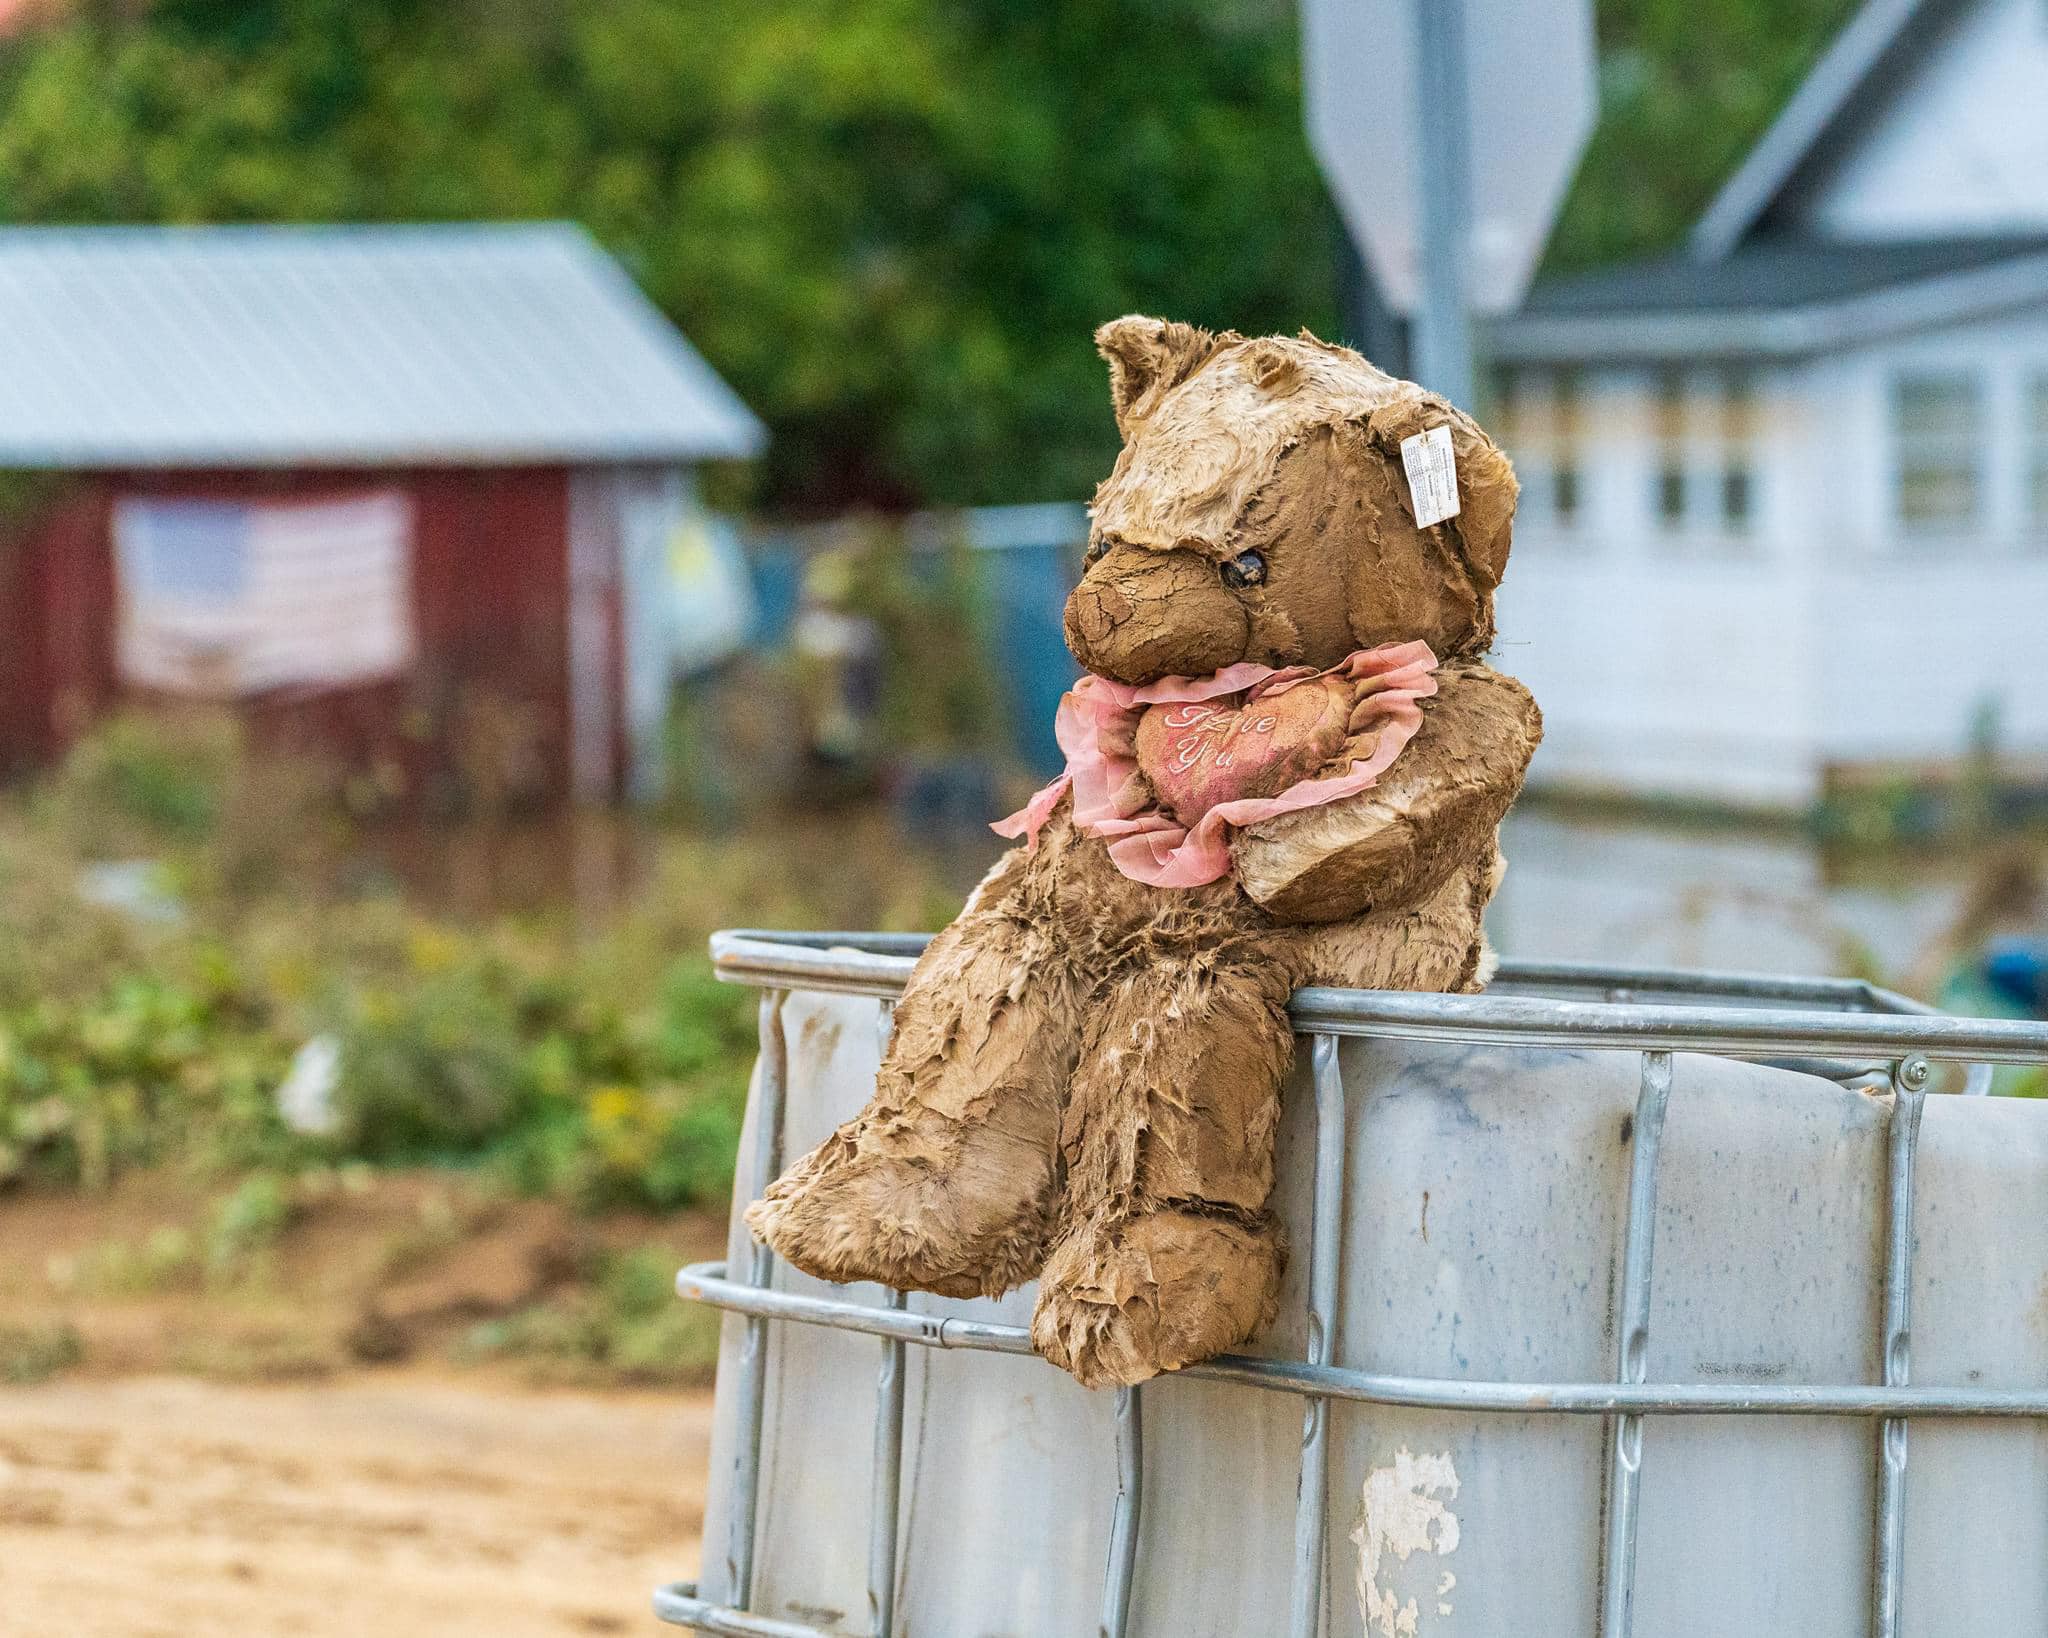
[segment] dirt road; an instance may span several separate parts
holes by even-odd
[[[652,1585],[695,1570],[710,1406],[708,1395],[528,1391],[469,1375],[453,1379],[406,1372],[285,1386],[236,1385],[167,1377],[66,1380],[0,1391],[0,1634],[14,1638],[398,1638],[539,1638],[655,1631],[647,1599]]]

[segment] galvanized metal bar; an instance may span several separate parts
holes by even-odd
[[[907,1368],[905,1342],[896,1338],[884,1338],[877,1388],[877,1411],[873,1453],[868,1594],[872,1638],[893,1638],[903,1429]],[[885,1000],[878,1009],[877,1031],[878,1049],[885,1055],[893,1021],[893,1005]],[[889,1309],[902,1312],[908,1305],[905,1293],[891,1289],[886,1296]]]
[[[1926,1080],[1924,1065],[1916,1078],[1911,1064],[1901,1065],[1888,1134],[1887,1236],[1884,1281],[1883,1374],[1887,1388],[1905,1388],[1910,1380],[1910,1305],[1913,1251],[1914,1174],[1925,1094],[1909,1088],[1912,1079]],[[1908,1450],[1908,1423],[1898,1417],[1882,1421],[1878,1435],[1878,1496],[1872,1576],[1872,1638],[1899,1638],[1904,1549],[1904,1513]]]
[[[1255,1388],[1401,1407],[1467,1413],[1614,1415],[1627,1412],[1684,1415],[1763,1415],[2048,1418],[2048,1389],[1891,1388],[1873,1385],[1699,1384],[1623,1384],[1612,1382],[1523,1382],[1405,1377],[1283,1360],[1223,1355],[1173,1373],[1175,1377],[1229,1382]],[[723,1264],[711,1262],[685,1268],[676,1279],[680,1295],[721,1309],[869,1335],[899,1337],[911,1345],[1019,1355],[1034,1353],[1026,1328],[907,1311],[900,1312],[832,1299],[761,1290],[725,1279]]]
[[[735,1388],[741,1441],[730,1491],[726,1568],[728,1592],[734,1606],[745,1610],[752,1598],[769,1327],[765,1314],[750,1317],[740,1354]],[[787,1047],[780,1020],[786,992],[771,988],[762,994],[759,1009],[759,1064],[756,1100],[753,1184],[756,1193],[767,1187],[780,1169],[788,1068]],[[751,1287],[766,1291],[772,1278],[774,1254],[758,1240],[751,1249],[749,1274]]]
[[[1471,150],[1466,0],[1411,0],[1414,53],[1412,114],[1421,127],[1415,150],[1414,197],[1417,203],[1420,292],[1411,321],[1411,361],[1418,381],[1467,412],[1475,406],[1470,304],[1471,218]]]
[[[1113,1510],[1098,1638],[1125,1638],[1128,1628],[1142,1514],[1143,1486],[1142,1399],[1139,1387],[1119,1388],[1115,1403],[1116,1443],[1118,1491]]]
[[[1770,1057],[1791,1054],[1895,1058],[1911,1054],[1958,1062],[2031,1064],[2048,1061],[2048,1024],[2033,1021],[1970,1019],[1933,1014],[1599,1002],[1494,994],[1467,995],[1305,988],[1295,993],[1289,1012],[1303,1032],[1530,1046],[1664,1052],[1690,1050],[1740,1057]],[[719,936],[712,946],[719,976],[733,982],[773,984],[798,982],[810,990],[883,996],[898,994],[914,962],[909,957],[734,940]]]
[[[1513,1045],[1662,1052],[1690,1050],[1742,1057],[1803,1053],[1843,1056],[1923,1054],[1931,1058],[1970,1061],[2033,1063],[2048,1055],[2048,1023],[1935,1016],[1586,1002],[1523,997],[1305,988],[1296,992],[1289,1009],[1298,1028],[1403,1039],[1489,1042]]]
[[[833,1638],[821,1628],[758,1616],[727,1606],[713,1605],[698,1597],[695,1583],[680,1582],[657,1588],[653,1598],[654,1613],[662,1622],[725,1638]]]
[[[1313,1038],[1312,1059],[1316,1120],[1311,1218],[1307,1363],[1320,1368],[1330,1363],[1337,1317],[1344,1207],[1346,1109],[1337,1038],[1323,1033]],[[1327,1548],[1327,1483],[1329,1400],[1313,1394],[1305,1402],[1298,1488],[1288,1638],[1315,1638],[1320,1621]]]
[[[874,1443],[868,1593],[872,1638],[890,1638],[893,1632],[906,1367],[905,1342],[892,1338],[884,1340],[877,1392],[878,1404]],[[899,1312],[907,1306],[904,1292],[889,1291],[888,1307]]]
[[[1721,970],[1504,958],[1489,989],[1561,988],[1592,994],[1622,989],[1634,1000],[1648,994],[1712,997],[1719,1001],[1811,1002],[1846,1009],[1923,1014],[1939,1010],[1858,979],[1787,975]],[[805,952],[849,952],[894,959],[904,974],[929,942],[931,934],[759,929],[732,929],[713,934],[709,947],[720,968],[736,968],[758,960],[795,962],[790,976],[799,976]]]
[[[1653,1263],[1659,1154],[1672,1077],[1671,1054],[1653,1051],[1643,1054],[1640,1088],[1633,1118],[1630,1182],[1624,1240],[1620,1330],[1616,1382],[1634,1387],[1645,1382]],[[1642,1416],[1631,1410],[1616,1416],[1611,1424],[1600,1630],[1602,1638],[1629,1638],[1632,1632],[1637,1522],[1642,1451]]]

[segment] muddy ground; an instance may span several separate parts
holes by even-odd
[[[581,1218],[550,1202],[509,1198],[455,1175],[386,1173],[296,1200],[290,1224],[226,1280],[203,1264],[137,1270],[135,1251],[170,1229],[186,1229],[202,1252],[218,1189],[172,1174],[128,1176],[102,1195],[16,1191],[0,1196],[0,1638],[524,1638],[657,1631],[648,1598],[655,1583],[695,1574],[711,1399],[701,1363],[654,1361],[660,1384],[583,1354],[476,1352],[478,1329],[592,1302],[605,1256],[629,1250],[662,1268],[708,1253],[723,1236],[718,1214]]]
[[[709,1395],[528,1389],[474,1373],[444,1378],[407,1371],[277,1386],[171,1377],[78,1377],[0,1390],[0,1632],[11,1638],[420,1638],[478,1634],[502,1638],[652,1632],[648,1592],[659,1581],[695,1572],[709,1416]]]

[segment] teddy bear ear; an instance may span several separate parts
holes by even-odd
[[[1374,495],[1374,549],[1360,554],[1349,575],[1354,635],[1364,644],[1424,632],[1442,657],[1484,652],[1494,638],[1493,594],[1502,579],[1511,544],[1517,485],[1510,462],[1478,425],[1437,395],[1410,388],[1352,422],[1360,458],[1370,463],[1359,479]],[[1460,506],[1458,514],[1425,530],[1415,529],[1400,444],[1409,437],[1445,425],[1451,433]]]
[[[1410,435],[1447,423],[1451,432],[1461,510],[1452,524],[1470,566],[1487,591],[1498,585],[1505,571],[1519,489],[1510,460],[1475,421],[1435,394],[1424,393],[1387,406],[1371,416],[1371,424],[1397,468],[1399,444]]]
[[[1188,324],[1131,314],[1102,325],[1095,334],[1096,347],[1109,365],[1112,402],[1120,432],[1128,433],[1131,422],[1144,412],[1149,400],[1185,379],[1210,353],[1217,340],[1210,332]]]

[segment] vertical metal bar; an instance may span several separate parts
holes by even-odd
[[[1346,1108],[1335,1035],[1319,1034],[1313,1038],[1312,1059],[1317,1117],[1312,1202],[1307,1361],[1318,1366],[1330,1363],[1337,1312],[1344,1204]],[[1290,1598],[1289,1638],[1315,1638],[1320,1620],[1327,1545],[1327,1449],[1329,1406],[1327,1398],[1312,1396],[1305,1398],[1302,1449],[1298,1483],[1294,1562]]]
[[[1466,0],[1414,0],[1416,102],[1422,123],[1417,149],[1417,213],[1420,283],[1412,339],[1412,362],[1421,383],[1462,409],[1472,411],[1474,381],[1470,311],[1471,166]]]
[[[1140,1390],[1133,1387],[1118,1390],[1115,1406],[1118,1491],[1113,1514],[1108,1557],[1098,1638],[1126,1638],[1133,1589],[1143,1492],[1142,1403]]]
[[[1671,1053],[1661,1051],[1643,1052],[1640,1088],[1633,1119],[1630,1185],[1624,1243],[1621,1319],[1616,1380],[1623,1384],[1642,1384],[1646,1376],[1659,1154],[1672,1077]],[[1611,1418],[1607,1507],[1600,1628],[1601,1638],[1629,1638],[1632,1631],[1637,1521],[1642,1448],[1642,1415],[1624,1414]]]
[[[1902,1074],[1895,1079],[1895,1101],[1888,1132],[1887,1239],[1884,1281],[1884,1379],[1886,1386],[1907,1387],[1910,1376],[1910,1304],[1913,1239],[1914,1169],[1925,1094],[1907,1089]],[[1872,1578],[1872,1638],[1896,1638],[1900,1630],[1905,1488],[1908,1450],[1908,1423],[1903,1417],[1883,1420],[1879,1432],[1878,1499]]]
[[[874,1443],[868,1590],[872,1638],[892,1638],[897,1559],[897,1541],[906,1368],[905,1346],[901,1341],[884,1340],[878,1381],[876,1426]],[[907,1304],[904,1292],[890,1290],[887,1305],[900,1310]]]
[[[744,1610],[751,1605],[768,1345],[768,1320],[758,1317],[748,1319],[740,1356],[737,1388],[741,1437],[732,1484],[726,1562],[728,1596],[732,1607]],[[759,1007],[759,1066],[752,1185],[758,1192],[773,1182],[780,1165],[787,1084],[787,1049],[780,1021],[785,991],[764,990]],[[756,1241],[749,1262],[749,1284],[765,1288],[771,1281],[774,1258],[766,1246]]]
[[[873,1457],[868,1594],[871,1638],[892,1638],[897,1564],[898,1528],[906,1373],[905,1344],[898,1340],[884,1340],[877,1389],[877,1410]],[[886,1000],[879,1004],[877,1026],[878,1047],[885,1055],[893,1021],[893,1006]],[[900,1310],[906,1306],[906,1295],[893,1289],[886,1294],[889,1308]]]

